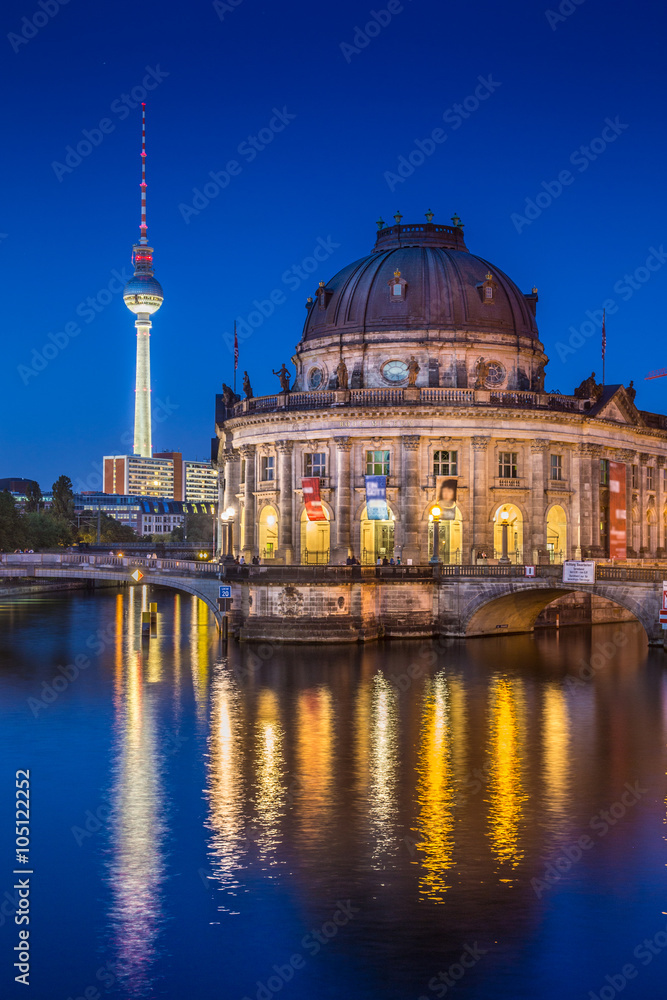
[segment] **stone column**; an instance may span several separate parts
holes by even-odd
[[[400,516],[403,523],[401,560],[405,565],[410,558],[414,564],[428,563],[427,549],[428,538],[420,539],[420,502],[419,455],[420,437],[416,435],[406,435],[401,438],[402,446],[400,491],[401,505]]]
[[[638,461],[636,452],[625,448],[622,452],[622,459],[626,464],[626,540],[627,548],[635,550],[635,542],[633,512],[634,503],[633,498],[635,494],[632,483],[632,467]]]
[[[648,453],[639,453],[639,467],[638,471],[639,477],[639,500],[640,522],[640,556],[646,557],[650,554],[648,540],[648,521],[647,517],[648,499],[648,494],[646,486],[646,468],[649,458]]]
[[[580,512],[581,516],[580,529],[580,542],[582,559],[589,557],[592,544],[592,523],[593,519],[592,510],[591,466],[590,455],[590,446],[586,444],[581,444],[573,456],[573,461],[577,464],[580,489]]]
[[[240,450],[242,457],[245,461],[244,504],[244,526],[243,537],[241,541],[241,548],[247,562],[251,561],[256,549],[255,533],[256,507],[255,501],[256,471],[256,445],[243,445]]]
[[[546,533],[546,510],[545,495],[546,479],[548,472],[546,467],[547,455],[551,447],[549,441],[534,441],[530,447],[530,472],[529,479],[530,495],[529,510],[530,524],[524,527],[524,562],[540,564],[540,555],[546,556],[547,552]]]
[[[221,541],[223,531],[231,537],[230,553],[237,554],[239,550],[239,539],[240,507],[238,498],[240,474],[240,452],[233,448],[226,448],[221,454],[221,458],[224,463],[223,467],[224,473],[224,491],[220,513],[230,508],[236,511],[233,519],[225,528],[225,522],[220,521]]]
[[[592,556],[602,558],[605,554],[605,543],[600,534],[600,461],[603,456],[601,446],[595,445],[590,445],[590,470],[592,519],[591,526],[592,548]]]
[[[334,438],[336,449],[336,478],[335,482],[333,535],[331,541],[331,561],[335,563],[345,563],[348,555],[352,554],[351,531],[352,506],[351,495],[351,476],[350,459],[352,444],[350,436],[339,436]],[[360,554],[354,553],[359,559]]]
[[[490,437],[474,436],[471,439],[472,457],[471,466],[470,489],[471,496],[470,507],[472,518],[468,536],[470,554],[467,561],[473,565],[476,561],[476,551],[481,550],[487,553],[488,558],[493,558],[493,545],[492,528],[489,521],[488,450]]]
[[[570,518],[567,525],[567,550],[563,558],[570,559],[581,559],[581,525],[582,503],[580,475],[580,465],[576,447],[568,448],[569,468],[567,475],[572,493],[569,506]]]
[[[656,538],[657,554],[660,558],[664,555],[665,539],[665,531],[663,509],[665,500],[664,479],[664,473],[665,459],[663,455],[656,458]]]
[[[292,463],[293,459],[293,441],[284,439],[276,441],[276,446],[278,453],[279,522],[278,520],[278,556],[286,565],[294,562],[293,528],[294,524],[293,500],[294,496]]]

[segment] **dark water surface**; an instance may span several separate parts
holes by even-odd
[[[664,998],[667,994],[666,672],[663,651],[648,649],[642,629],[633,624],[573,628],[498,639],[340,646],[232,647],[224,657],[206,608],[193,598],[160,590],[158,635],[142,646],[140,631],[141,589],[37,598],[0,605],[0,896],[0,995],[48,1000],[165,997],[205,1000],[334,1000],[468,998]],[[31,770],[31,987],[14,984],[13,868],[14,772]]]

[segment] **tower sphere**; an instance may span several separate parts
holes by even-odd
[[[123,294],[124,301],[128,309],[135,314],[146,314],[151,315],[158,311],[163,301],[163,291],[159,282],[152,275],[136,273],[126,284]]]

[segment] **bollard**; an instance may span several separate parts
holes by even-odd
[[[151,625],[157,625],[157,602],[153,602],[149,604],[150,615],[150,619]]]
[[[150,611],[141,611],[141,626],[142,638],[150,638],[151,615]]]

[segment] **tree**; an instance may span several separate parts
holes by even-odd
[[[132,542],[137,540],[137,535],[133,529],[102,511],[99,511],[100,541],[103,544]],[[98,514],[97,510],[90,510],[86,512],[87,522],[82,525],[78,534],[79,540],[94,544],[97,540]]]
[[[195,547],[210,546],[213,540],[213,519],[211,515],[202,513],[198,514],[187,514],[185,520],[185,536],[187,543]]]
[[[39,484],[34,481],[30,481],[27,486],[26,493],[27,498],[24,509],[27,512],[38,512],[42,507],[42,493]]]
[[[53,498],[51,511],[54,516],[64,519],[73,527],[75,519],[75,511],[73,487],[70,478],[62,474],[53,485],[52,489],[53,493]]]
[[[24,517],[26,537],[26,546],[32,548],[36,551],[70,545],[72,541],[72,530],[68,521],[49,512],[35,512],[26,513]]]
[[[8,491],[4,490],[0,494],[0,551],[12,551],[17,548],[23,547],[25,536],[23,520],[20,512],[16,506],[14,499]]]

